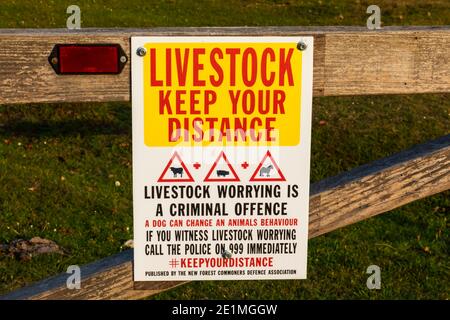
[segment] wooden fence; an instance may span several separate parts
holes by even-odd
[[[130,63],[120,75],[76,76],[57,76],[48,63],[47,58],[55,43],[119,43],[130,57],[130,37],[139,35],[162,36],[315,36],[313,95],[322,96],[450,92],[450,27],[389,27],[374,31],[356,27],[268,27],[190,28],[117,29],[48,30],[8,29],[0,30],[0,104],[52,102],[107,101],[130,101]],[[311,238],[371,217],[419,199],[450,189],[450,134],[435,140],[316,183],[311,186],[309,234]],[[133,250],[129,250],[81,267],[81,290],[69,290],[66,286],[67,274],[58,275],[0,297],[0,299],[129,299],[142,298],[185,283],[181,282],[150,282],[142,289],[134,286],[132,274]]]

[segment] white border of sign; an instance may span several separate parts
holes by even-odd
[[[305,279],[307,271],[307,249],[308,233],[310,158],[312,103],[313,63],[313,37],[213,37],[161,37],[131,37],[131,68],[132,90],[133,154],[133,203],[134,225],[134,281],[175,281],[198,280],[226,280]],[[177,276],[151,277],[145,277],[143,271],[149,268],[148,259],[144,259],[142,249],[145,239],[144,231],[142,229],[142,224],[137,224],[140,203],[139,199],[142,198],[142,187],[147,181],[145,176],[137,170],[149,164],[144,162],[149,156],[149,152],[144,150],[144,94],[143,85],[134,85],[141,83],[143,78],[143,58],[136,55],[137,48],[142,47],[146,44],[151,43],[195,42],[216,43],[228,42],[241,43],[265,43],[290,42],[297,43],[301,41],[307,45],[307,49],[302,52],[302,63],[300,144],[292,147],[278,147],[284,149],[288,157],[299,157],[298,149],[300,149],[301,160],[292,169],[297,170],[296,179],[306,181],[300,194],[308,200],[303,199],[295,209],[301,212],[302,223],[299,227],[298,234],[300,245],[297,249],[298,257],[302,257],[298,261],[297,273],[293,275],[251,276],[252,275],[227,277],[213,276],[181,277]],[[167,158],[166,153],[172,149],[168,147],[151,148],[145,147],[151,150],[152,158],[157,159]],[[306,166],[301,171],[297,166]],[[285,260],[288,262],[292,264],[292,260]]]

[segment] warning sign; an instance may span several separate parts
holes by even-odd
[[[219,182],[228,181],[226,182],[240,181],[240,180],[236,173],[234,169],[228,160],[224,152],[222,151],[219,156],[214,163],[204,180],[206,182]]]
[[[310,141],[312,92],[313,37],[132,37],[133,170],[134,236],[134,281],[230,280],[269,279],[306,279],[308,229]]]
[[[276,163],[271,154],[268,150],[266,154],[254,172],[250,180],[251,181],[286,181],[286,180],[281,170]]]
[[[191,175],[189,171],[186,167],[184,163],[177,152],[175,152],[172,157],[167,164],[157,182],[193,182],[194,180]]]

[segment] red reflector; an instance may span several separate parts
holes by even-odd
[[[127,61],[127,58],[120,45],[116,44],[57,44],[49,57],[49,61],[57,74],[119,74]]]

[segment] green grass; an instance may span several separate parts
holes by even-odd
[[[39,256],[28,262],[21,262],[8,257],[0,257],[0,294],[65,270],[68,265],[87,263],[120,251],[124,242],[132,238],[131,163],[131,106],[127,103],[96,104],[0,105],[0,243],[7,243],[15,239],[39,236],[53,240],[70,252],[65,256],[53,255]],[[339,299],[343,298],[374,299],[450,299],[449,223],[450,191],[418,201],[388,213],[311,240],[309,244],[308,281],[243,281],[195,282],[158,295],[154,299],[222,299],[263,299]],[[0,28],[23,28],[65,27],[65,7],[76,2],[82,9],[82,27],[216,26],[231,25],[365,25],[367,1],[196,1],[122,1],[5,1],[0,2]],[[316,181],[431,139],[450,133],[450,94],[428,94],[424,95],[323,98],[314,98],[311,176]],[[435,25],[450,24],[450,3],[446,1],[396,1],[378,1],[384,25]],[[366,269],[371,263],[381,266],[382,290],[368,290],[365,285],[367,277]],[[326,125],[318,124],[325,119]]]
[[[67,18],[66,9],[70,4],[76,4],[80,6],[82,14],[82,27],[142,27],[165,26],[189,26],[296,25],[360,25],[365,26],[367,17],[366,8],[371,4],[377,4],[381,9],[383,25],[444,25],[450,22],[450,5],[447,0],[430,0],[426,1],[412,0],[392,1],[388,0],[368,1],[330,0],[301,1],[295,0],[229,0],[225,1],[215,0],[200,0],[195,1],[181,0],[168,0],[164,1],[146,0],[79,0],[75,1],[49,0],[2,0],[0,6],[0,27],[17,28],[27,27],[32,28],[65,27]]]

